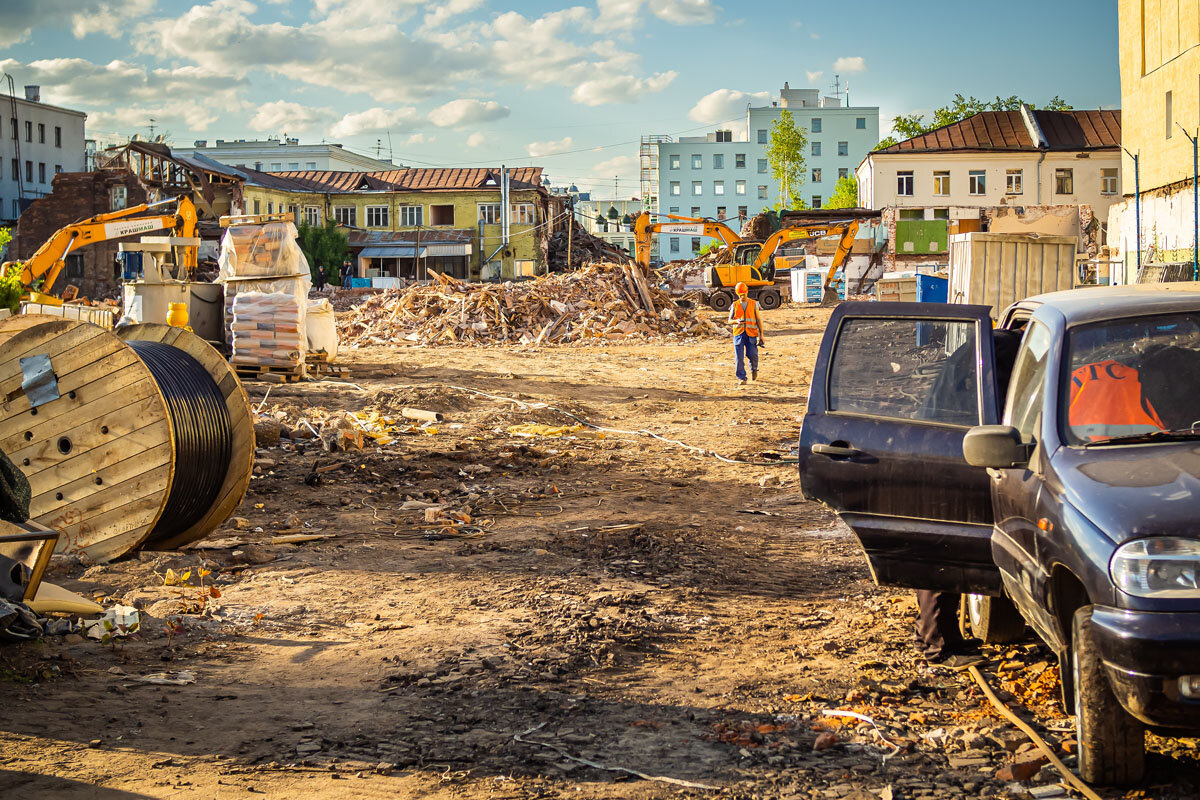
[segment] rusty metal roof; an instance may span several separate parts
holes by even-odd
[[[419,233],[415,230],[393,231],[370,231],[345,227],[349,246],[353,248],[393,244],[414,244],[419,241],[424,244],[443,243],[472,243],[475,232],[471,229],[424,229]]]
[[[499,190],[501,174],[500,168],[407,168],[373,172],[315,171],[294,171],[269,173],[269,179],[263,179],[262,183],[286,184],[294,190],[339,193],[366,191],[385,191],[397,192],[430,191]],[[542,167],[517,167],[509,170],[510,188],[517,190],[526,189],[538,189],[542,187]]]
[[[885,153],[967,151],[1037,151],[1038,146],[1029,133],[1018,111],[989,111],[975,114],[960,121],[903,141],[876,152]],[[1119,147],[1121,139],[1121,111],[1115,110],[1047,111],[1035,109],[1034,116],[1046,139],[1049,151],[1068,151],[1093,150]]]

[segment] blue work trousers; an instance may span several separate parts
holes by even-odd
[[[736,363],[736,375],[739,380],[746,380],[747,376],[744,361],[749,360],[751,370],[756,372],[758,368],[758,348],[757,339],[744,333],[734,336],[734,344]]]

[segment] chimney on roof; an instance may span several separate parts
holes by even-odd
[[[32,102],[40,102],[40,85],[25,85],[24,89],[25,91],[25,99]]]

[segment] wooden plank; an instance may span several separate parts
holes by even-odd
[[[77,457],[65,459],[49,470],[44,469],[29,475],[30,485],[40,487],[34,491],[48,491],[53,487],[91,474],[128,458],[143,456],[158,447],[171,447],[169,424],[164,419],[130,434],[121,439]]]
[[[132,385],[120,386],[118,380],[115,388],[101,381],[77,390],[75,401],[65,398],[48,405],[63,404],[50,411],[33,416],[29,410],[0,422],[0,447],[9,452],[24,446],[26,442],[48,439],[59,431],[90,423],[108,414],[119,411],[147,397],[160,397],[160,409],[157,416],[165,418],[167,412],[156,385],[144,372]],[[137,371],[131,371],[130,375],[137,375]]]
[[[121,371],[140,366],[140,362],[132,352],[125,348],[125,352],[114,352],[64,375],[58,372],[59,364],[52,359],[52,366],[55,370],[60,398],[37,408],[37,416],[52,416],[71,406],[68,395],[86,385],[95,381],[118,375]],[[0,405],[0,415],[6,416],[10,414],[29,411],[30,405],[22,390],[18,379],[17,389],[8,395],[13,398]],[[145,368],[133,369],[133,375],[149,374]],[[117,383],[118,388],[127,384]]]
[[[57,552],[82,553],[99,562],[106,562],[132,551],[145,539],[159,515],[162,503],[160,497],[149,495],[109,509],[86,520],[69,509],[57,515],[50,514],[35,520],[60,532],[61,536]]]
[[[138,445],[142,446],[133,452],[142,452],[169,440],[169,428],[163,416],[152,413],[161,401],[156,397],[149,397],[136,406],[106,415],[91,423],[64,431],[61,436],[33,440],[30,446],[14,452],[13,459],[22,469],[30,480],[47,470],[70,470],[73,461],[103,456],[104,448],[117,448],[118,453]],[[60,439],[66,439],[70,447],[70,451],[64,454],[60,448]],[[101,431],[107,427],[107,434]]]

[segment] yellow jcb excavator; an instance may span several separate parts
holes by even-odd
[[[186,195],[150,204],[143,204],[99,215],[65,226],[57,231],[28,259],[24,261],[20,280],[35,301],[53,305],[62,304],[63,299],[33,290],[38,284],[49,292],[64,266],[66,257],[82,246],[162,229],[172,229],[175,236],[191,238],[196,236],[197,214],[193,203]],[[198,262],[197,247],[183,246],[178,266],[186,268],[189,277],[194,277]],[[169,204],[176,204],[175,213],[146,216],[136,215]],[[15,262],[6,262],[2,267],[6,271]],[[65,300],[73,299],[73,292]]]

